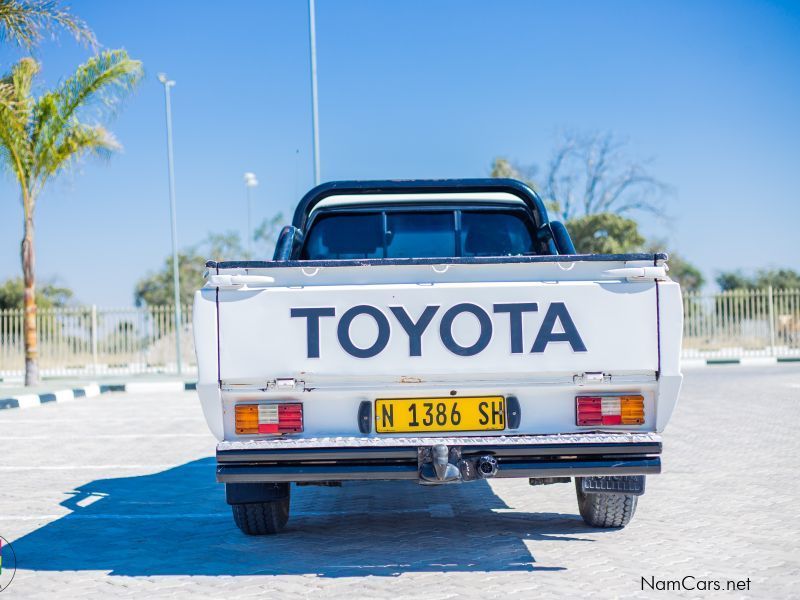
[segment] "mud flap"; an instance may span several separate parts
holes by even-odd
[[[645,490],[645,475],[636,475],[634,476],[593,476],[580,478],[581,489],[584,494],[625,494],[638,496],[644,494]]]

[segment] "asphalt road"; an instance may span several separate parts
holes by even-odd
[[[194,394],[115,394],[34,408],[0,411],[0,477],[0,535],[13,544],[19,570],[4,595],[11,597],[244,597],[455,598],[518,598],[597,595],[601,597],[672,597],[675,591],[650,591],[646,584],[678,580],[695,588],[707,580],[720,582],[723,591],[684,591],[685,597],[800,597],[800,528],[797,512],[800,483],[800,366],[782,365],[758,368],[722,366],[688,371],[681,402],[665,435],[664,474],[650,478],[633,522],[624,531],[587,528],[578,515],[573,486],[565,484],[533,488],[517,479],[430,488],[411,483],[354,483],[340,488],[294,487],[289,530],[276,537],[248,538],[236,530],[213,472],[214,439],[208,434]],[[729,580],[749,589],[724,592]],[[1,581],[9,574],[9,559],[4,559]]]

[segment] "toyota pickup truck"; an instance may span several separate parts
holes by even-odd
[[[195,295],[193,320],[198,369],[197,388],[206,420],[216,438],[217,480],[223,483],[236,525],[248,535],[280,532],[288,521],[291,484],[339,485],[352,480],[406,480],[425,485],[462,484],[494,478],[522,478],[535,485],[575,482],[580,515],[592,527],[624,527],[633,515],[647,475],[660,473],[661,436],[679,397],[682,306],[679,286],[667,277],[666,254],[577,255],[564,224],[549,220],[542,200],[527,186],[512,179],[334,182],[315,187],[299,203],[291,225],[282,230],[272,260],[208,262],[206,284]]]

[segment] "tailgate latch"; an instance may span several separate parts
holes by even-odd
[[[585,372],[581,374],[574,375],[573,380],[574,384],[581,386],[589,384],[594,384],[611,383],[611,374],[600,372]]]
[[[268,391],[299,391],[305,388],[305,381],[299,381],[293,378],[277,378],[267,382],[266,389]]]

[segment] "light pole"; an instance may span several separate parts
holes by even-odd
[[[315,0],[309,0],[309,33],[312,99],[312,119],[313,141],[314,179],[315,185],[319,185],[320,181],[319,133],[317,77],[316,42],[315,11]]]
[[[170,97],[170,88],[175,85],[175,81],[169,80],[165,73],[159,73],[158,80],[164,85],[165,97],[167,149],[171,226],[173,266],[174,310],[174,319],[176,346],[176,362],[178,375],[182,375],[181,330],[181,322],[180,289],[177,238],[175,191],[174,175],[171,108]]]
[[[255,174],[251,172],[244,172],[244,180],[246,188],[247,212],[247,250],[249,258],[253,259],[252,250],[252,231],[251,212],[252,214],[251,205],[251,189],[258,185],[258,181]]]

